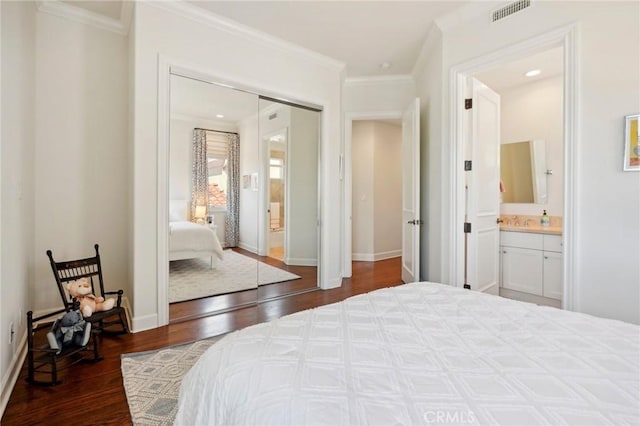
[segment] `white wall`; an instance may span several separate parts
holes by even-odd
[[[640,6],[637,2],[539,2],[533,7],[492,25],[485,14],[464,25],[445,32],[442,42],[443,61],[441,86],[449,88],[449,70],[453,66],[510,45],[570,24],[577,24],[578,62],[580,72],[578,82],[578,144],[575,154],[576,174],[575,212],[576,246],[575,309],[582,312],[640,323],[640,271],[637,266],[637,256],[640,251],[640,223],[637,219],[640,206],[640,180],[637,173],[622,172],[623,144],[623,116],[637,112],[640,101],[640,76],[638,72],[636,52],[640,31],[637,22]],[[430,253],[438,250],[443,253],[441,264],[446,270],[452,260],[449,256],[450,226],[447,218],[453,215],[448,199],[444,199],[438,225],[444,230],[443,242],[430,241]],[[443,142],[452,140],[449,130],[449,100],[445,98],[441,108],[444,116],[441,126]],[[429,183],[431,187],[442,185],[449,189],[449,163],[444,161],[438,170],[440,180]],[[442,142],[448,159],[452,143]],[[417,75],[427,80],[431,78],[429,72]],[[441,280],[449,282],[448,273]]]
[[[374,163],[374,149],[375,141],[373,121],[359,121],[353,121],[352,132],[352,198],[352,251],[354,260],[363,260],[367,257],[371,257],[374,251],[374,218],[373,214],[374,206],[374,173],[373,169]]]
[[[127,297],[133,292],[128,279],[130,263],[128,245],[130,217],[129,208],[127,117],[128,76],[127,71],[127,39],[120,35],[43,13],[38,12],[36,46],[37,67],[35,76],[36,106],[35,118],[29,121],[36,127],[35,144],[35,179],[37,183],[35,202],[36,219],[33,225],[35,233],[35,249],[33,256],[36,283],[34,305],[36,309],[57,308],[61,303],[45,251],[50,248],[58,260],[88,257],[94,253],[93,244],[99,242],[106,287],[111,290],[123,288]]]
[[[340,108],[342,69],[327,61],[318,61],[314,55],[292,53],[290,49],[279,47],[238,33],[229,28],[221,28],[220,24],[208,24],[201,18],[193,20],[172,14],[162,9],[172,5],[136,3],[134,22],[135,73],[133,114],[135,118],[133,179],[134,201],[133,265],[134,269],[134,330],[158,326],[157,284],[157,196],[158,172],[157,167],[158,55],[229,81],[242,83],[286,97],[323,105],[322,183],[323,215],[321,267],[323,280],[321,287],[326,288],[339,285],[341,281],[340,244],[340,209],[327,206],[340,206],[339,156],[340,148]]]
[[[555,76],[498,92],[501,98],[501,144],[531,140],[541,140],[545,141],[547,169],[554,171],[552,175],[546,176],[548,198],[548,202],[544,204],[520,204],[514,203],[502,204],[500,210],[503,214],[541,215],[544,208],[549,215],[563,216],[563,182],[564,178],[563,169],[563,80],[562,76]]]
[[[343,108],[345,112],[375,112],[404,111],[416,96],[416,85],[414,81],[410,76],[404,75],[390,76],[362,78],[353,78],[345,80],[343,91]]]
[[[378,121],[361,120],[353,122],[352,139],[352,151],[353,211],[352,215],[353,219],[352,255],[354,260],[372,261],[401,255],[402,232],[402,160],[401,155],[402,131],[400,126]]]
[[[288,143],[289,153],[287,171],[288,218],[285,217],[286,250],[284,262],[291,265],[316,266],[318,249],[317,229],[318,211],[318,175],[317,171],[318,159],[318,142],[320,113],[296,107],[289,107],[290,113],[290,121]],[[331,205],[324,207],[331,209]]]
[[[374,163],[374,254],[375,260],[397,256],[401,254],[402,244],[402,125],[382,122],[375,122],[374,126],[375,134]]]
[[[19,372],[21,365],[19,350],[25,346],[26,326],[26,312],[33,308],[32,298],[34,282],[33,269],[34,225],[34,171],[33,156],[35,140],[34,120],[35,102],[34,80],[35,66],[35,6],[33,2],[1,2],[1,18],[2,63],[1,72],[1,142],[1,196],[2,214],[1,218],[0,313],[0,415],[4,410],[16,377],[11,375]],[[13,321],[15,334],[10,345],[9,325]]]

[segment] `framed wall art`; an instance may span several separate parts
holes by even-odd
[[[640,171],[640,144],[638,131],[639,129],[638,123],[639,123],[640,114],[635,115],[630,115],[625,117],[625,137],[624,160],[624,164],[623,171]]]

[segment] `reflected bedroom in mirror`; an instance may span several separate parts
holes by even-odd
[[[315,116],[299,125],[298,114],[290,112],[297,107],[260,99],[259,95],[177,75],[171,75],[170,87],[169,216],[169,320],[175,322],[254,305],[259,301],[317,288],[317,215],[306,210],[317,209],[318,112],[300,109]],[[304,252],[305,259],[297,259],[296,235],[313,245],[313,251]],[[291,145],[297,138],[305,150],[303,159]],[[300,176],[289,160],[298,161],[308,175]],[[299,191],[291,180],[297,178],[301,185],[311,185],[311,190]],[[315,133],[314,140],[299,135]],[[312,221],[313,225],[310,231],[302,229]],[[311,122],[311,130],[300,131]],[[311,207],[307,206],[310,197],[314,197]]]

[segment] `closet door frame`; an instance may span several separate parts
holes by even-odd
[[[158,327],[169,324],[169,308],[168,295],[169,265],[168,230],[169,210],[169,175],[170,101],[170,76],[174,75],[192,79],[257,95],[262,98],[270,99],[283,103],[322,112],[326,109],[321,104],[279,95],[262,88],[253,86],[249,83],[227,78],[208,71],[201,70],[191,65],[180,64],[177,60],[158,54],[158,100],[157,123],[157,204],[156,208],[157,218],[157,297]],[[325,265],[320,256],[318,264],[318,280],[322,273],[320,265]],[[319,139],[320,146],[326,144],[322,132]],[[319,182],[323,180],[322,168],[318,168]],[[319,231],[319,241],[322,241],[322,231]],[[322,123],[319,128],[324,128]]]

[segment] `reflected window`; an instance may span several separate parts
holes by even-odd
[[[283,177],[283,160],[279,158],[271,158],[270,161],[270,178],[273,179],[282,179]]]
[[[227,173],[228,155],[228,140],[225,134],[214,132],[206,132],[207,153],[209,192],[209,208],[226,208],[227,203],[228,177]]]

